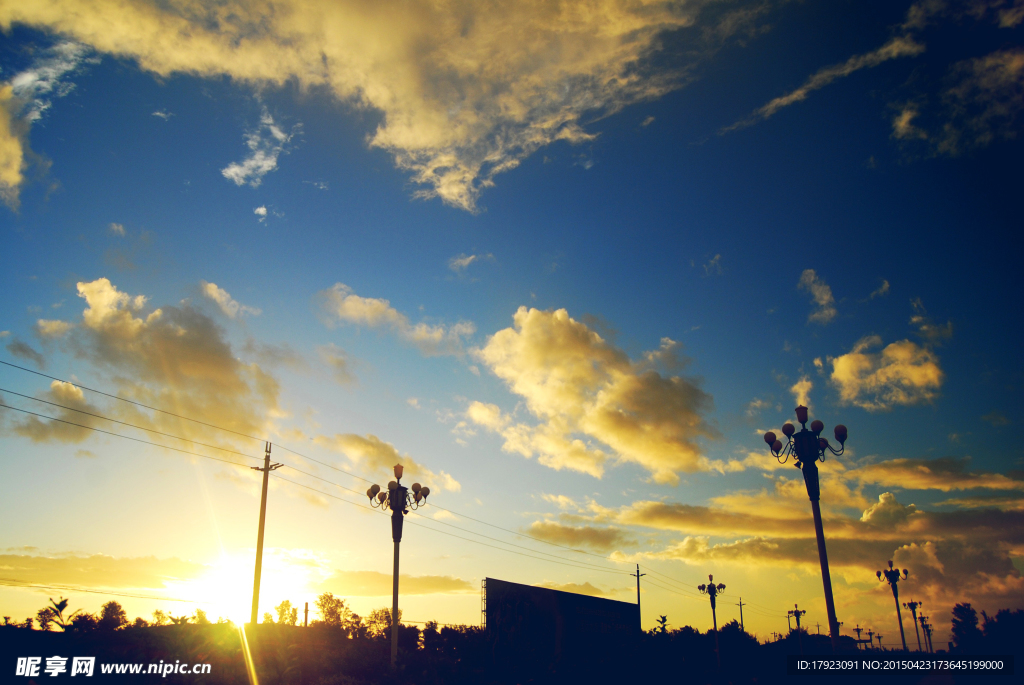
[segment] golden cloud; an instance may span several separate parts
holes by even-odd
[[[333,287],[320,292],[318,297],[330,323],[337,321],[373,328],[391,330],[401,338],[417,347],[427,356],[452,354],[459,355],[463,353],[463,339],[473,334],[477,328],[470,322],[459,322],[449,327],[424,323],[412,324],[406,316],[391,306],[389,300],[378,298],[367,298],[356,295],[349,286],[337,282]]]
[[[319,3],[302,0],[226,0],[212,5],[198,0],[38,0],[0,5],[0,25],[7,32],[15,22],[73,37],[101,52],[136,60],[142,68],[166,76],[179,72],[204,77],[228,76],[246,82],[282,84],[293,79],[303,87],[326,87],[339,99],[380,111],[384,118],[369,142],[391,153],[399,167],[411,171],[414,182],[424,186],[418,196],[439,197],[448,204],[473,211],[481,189],[493,184],[494,177],[540,147],[559,140],[578,142],[593,138],[580,126],[584,113],[615,111],[630,103],[656,97],[680,85],[672,73],[648,74],[637,65],[658,47],[657,37],[663,32],[691,25],[706,2],[681,3],[670,0],[578,0],[571,2],[504,0],[484,4],[422,0],[368,3],[355,1]],[[720,39],[746,24],[729,15],[708,33]],[[19,183],[15,168],[8,166],[8,183]]]
[[[343,454],[361,468],[374,472],[389,479],[393,478],[393,467],[400,462],[404,468],[404,477],[408,483],[416,480],[431,488],[432,493],[441,489],[456,492],[461,490],[461,484],[444,471],[434,472],[417,462],[407,454],[403,455],[399,453],[395,446],[371,434],[364,436],[352,434],[336,434],[332,436],[318,436],[313,439],[315,443]]]
[[[475,355],[524,400],[528,409],[541,423],[535,427],[503,417],[494,405],[472,404],[467,417],[505,437],[503,449],[530,457],[537,454],[540,462],[557,469],[567,468],[600,477],[609,454],[582,437],[607,445],[619,461],[640,464],[660,483],[678,483],[677,471],[696,471],[702,467],[702,448],[697,440],[718,438],[718,433],[703,416],[711,407],[712,397],[703,391],[696,380],[676,376],[666,377],[650,367],[678,345],[670,340],[657,355],[636,362],[584,324],[569,317],[567,310],[545,311],[520,307],[514,316],[514,327],[496,332]]]
[[[199,577],[209,570],[207,566],[175,558],[163,559],[152,557],[119,558],[102,555],[78,556],[72,555],[40,556],[0,554],[0,574],[3,578],[38,584],[66,584],[90,587],[115,588],[139,588],[162,589],[168,581],[188,580]]]
[[[969,470],[970,458],[945,457],[936,459],[911,459],[901,458],[868,465],[847,471],[846,477],[856,481],[890,487],[898,487],[906,489],[951,491],[979,488],[998,490],[1024,490],[1024,480],[1012,478],[1002,474],[989,472],[973,472]]]
[[[838,389],[841,402],[858,406],[870,411],[889,410],[895,405],[912,405],[933,400],[942,384],[944,376],[935,353],[908,340],[891,343],[878,352],[869,351],[882,345],[881,337],[872,335],[863,338],[855,344],[851,352],[835,358],[829,357],[828,361],[832,366],[831,382]]]
[[[330,592],[342,597],[355,596],[391,596],[393,587],[393,575],[371,571],[345,571],[337,570],[321,583],[319,591]],[[400,573],[399,580],[402,593],[412,595],[439,594],[462,594],[479,592],[479,587],[465,580],[449,576],[412,576]]]
[[[87,305],[80,321],[63,341],[75,355],[106,371],[118,396],[152,406],[173,408],[175,414],[202,418],[205,422],[246,434],[264,435],[272,431],[274,419],[282,414],[278,406],[279,387],[277,381],[254,363],[246,364],[239,360],[219,327],[208,316],[188,306],[168,306],[143,313],[148,304],[145,295],[131,296],[117,289],[107,278],[78,283],[77,290]],[[152,412],[128,403],[112,402],[105,406],[87,405],[79,388],[56,382],[43,398],[73,408],[84,409],[140,426],[216,445],[254,449],[253,441],[240,441],[232,435],[162,413]],[[16,425],[15,430],[33,439],[80,442],[87,435],[82,429],[32,418]],[[58,416],[79,424],[112,427],[108,422],[61,409]],[[173,446],[189,449],[188,443],[172,442]],[[218,458],[233,459],[229,454],[219,453]]]
[[[577,583],[558,583],[550,581],[545,581],[534,585],[538,587],[576,594],[607,598],[619,593],[613,590],[609,591],[603,590],[587,582],[581,584]]]
[[[569,546],[583,546],[603,550],[608,550],[614,547],[630,546],[635,544],[635,540],[623,531],[614,527],[576,526],[566,525],[552,521],[535,521],[530,526],[529,535],[546,541]]]
[[[956,156],[969,149],[985,146],[998,139],[1010,139],[1016,137],[1018,130],[1017,121],[1024,110],[1024,96],[1021,91],[1024,84],[1024,50],[1019,47],[996,51],[985,56],[960,62],[952,67],[951,76],[957,83],[946,91],[943,98],[950,114],[937,146],[938,152]]]
[[[0,199],[11,208],[17,209],[20,203],[20,188],[23,181],[24,151],[24,136],[28,128],[16,115],[16,111],[21,108],[13,100],[13,93],[10,85],[2,85],[0,89]]]

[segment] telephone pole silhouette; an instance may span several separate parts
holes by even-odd
[[[641,605],[640,598],[640,578],[648,574],[640,574],[639,564],[636,564],[636,573],[629,575],[636,577],[637,581],[637,595],[638,617],[638,622],[640,625],[641,633],[642,631],[642,619],[640,615],[640,609]]]
[[[743,615],[742,608],[744,603],[742,601],[742,597],[740,597],[737,605],[739,608],[740,614],[741,632],[745,632],[743,620]]]
[[[304,617],[304,627],[308,627],[308,602],[305,602]]]
[[[911,600],[913,601],[903,603],[903,606],[911,610],[916,633],[919,651],[923,651],[921,641],[920,631],[917,624],[917,618],[916,609],[920,607],[922,603]]]
[[[261,575],[265,522],[269,474],[284,464],[271,464],[270,459],[272,443],[266,442],[265,447],[265,459],[263,467],[249,467],[263,473],[261,502],[256,555],[255,569],[251,613],[251,622],[254,626],[257,622]]]

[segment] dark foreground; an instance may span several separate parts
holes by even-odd
[[[900,662],[913,661],[918,652],[856,651],[851,641],[842,657],[856,660],[857,671],[819,670],[834,661],[828,639],[806,634],[763,645],[739,630],[721,634],[722,666],[718,668],[712,634],[687,629],[658,634],[641,634],[631,643],[592,645],[570,654],[553,653],[550,645],[522,642],[515,645],[503,644],[479,628],[446,628],[422,631],[403,627],[399,666],[393,672],[389,667],[390,642],[382,638],[348,637],[343,631],[326,626],[305,628],[283,625],[259,625],[244,632],[254,670],[260,685],[295,684],[350,685],[403,683],[409,685],[512,685],[518,683],[627,683],[644,682],[700,684],[814,683],[888,683],[937,685],[1019,682],[1019,675],[958,671],[886,671]],[[242,633],[232,624],[198,625],[184,624],[79,633],[42,632],[0,625],[0,683],[116,682],[121,683],[249,683]],[[92,677],[80,672],[72,675],[74,657],[95,657]],[[806,672],[796,675],[787,674],[787,656],[802,654]],[[979,653],[994,654],[1013,645],[980,645]],[[38,674],[32,677],[27,659],[38,657]],[[142,672],[104,672],[119,668],[128,671],[137,666]],[[209,673],[188,673],[197,664]],[[55,676],[44,671],[49,664],[57,666]],[[865,661],[877,664],[865,669]],[[23,673],[18,674],[19,657]]]

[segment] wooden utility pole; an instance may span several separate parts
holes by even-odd
[[[309,611],[308,602],[309,601],[305,602],[304,619],[304,627],[308,627],[308,613]]]
[[[745,632],[745,630],[743,620],[742,605],[743,607],[742,596],[738,599],[740,600],[737,606],[739,606],[740,615],[741,623],[741,631]]]
[[[284,464],[271,464],[270,459],[272,443],[266,442],[265,447],[265,461],[263,467],[249,467],[263,473],[261,502],[256,555],[253,593],[251,611],[251,622],[254,626],[257,623],[263,549],[268,485],[270,471],[280,468]]]
[[[641,574],[638,563],[636,566],[636,573],[629,575],[636,577],[637,581],[637,595],[638,617],[638,622],[641,632],[642,630],[642,619],[640,615],[640,577],[647,575],[648,574]]]

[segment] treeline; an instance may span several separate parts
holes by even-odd
[[[25,630],[25,624],[6,620],[0,630],[0,648],[6,669],[9,660],[27,656],[96,656],[98,663],[211,663],[210,676],[175,675],[176,682],[247,684],[245,644],[262,685],[344,685],[412,683],[419,685],[505,685],[533,683],[619,682],[637,678],[668,678],[673,682],[746,684],[793,681],[785,672],[786,655],[832,654],[829,637],[795,629],[778,641],[761,644],[734,620],[721,627],[717,635],[687,626],[674,628],[664,615],[655,628],[622,642],[596,644],[583,655],[569,658],[555,650],[534,654],[502,649],[501,637],[475,626],[403,625],[399,616],[399,665],[395,671],[389,667],[391,612],[386,607],[360,617],[341,599],[326,592],[316,600],[317,618],[304,629],[291,602],[281,602],[259,625],[240,627],[225,620],[211,622],[201,610],[183,617],[155,611],[152,621],[130,620],[117,602],[107,602],[98,614],[68,613],[68,601],[61,598],[36,614],[35,622],[45,630]],[[1003,610],[992,616],[977,613],[969,604],[958,604],[952,611],[953,652],[969,654],[1020,654],[1024,631],[1024,611]],[[844,638],[842,650],[856,653],[853,638]],[[116,682],[133,682],[131,676],[120,675]],[[136,682],[152,682],[141,675]]]

